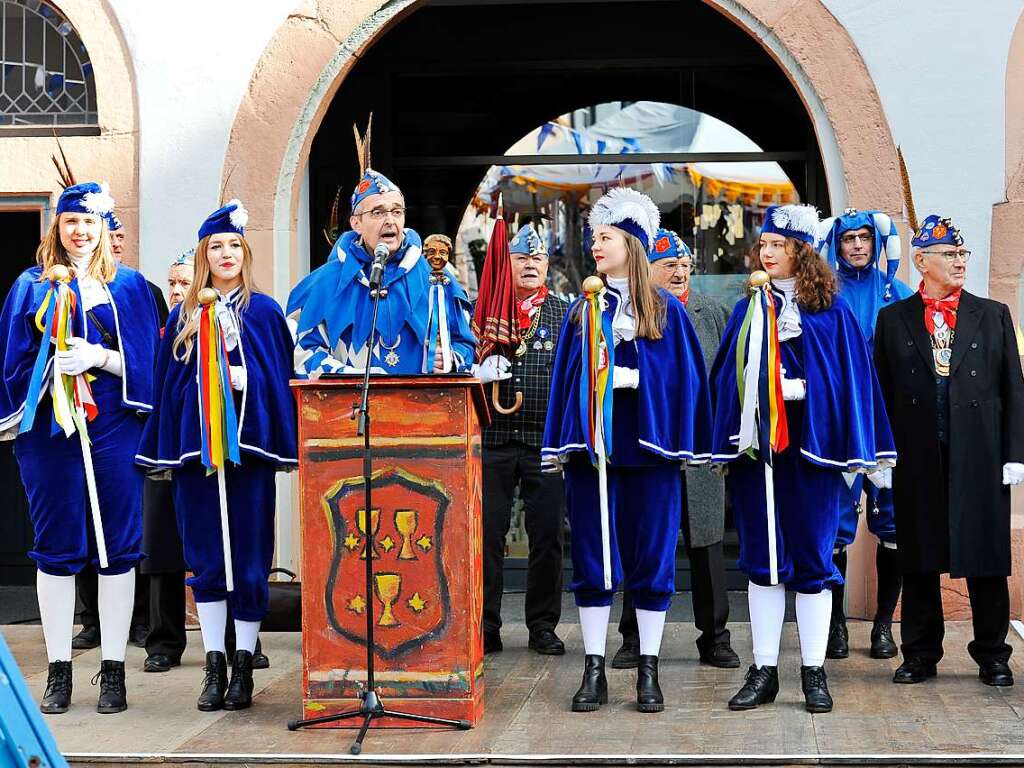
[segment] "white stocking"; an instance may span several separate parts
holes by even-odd
[[[762,587],[751,582],[748,586],[748,599],[751,627],[754,661],[757,666],[777,666],[785,613],[785,585]]]
[[[102,660],[124,662],[134,604],[135,582],[135,572],[133,568],[126,573],[112,576],[102,574],[98,576],[98,604],[101,638]]]
[[[796,611],[802,662],[803,666],[823,666],[825,660],[832,609],[832,598],[830,589],[824,589],[818,594],[807,594],[797,593],[796,598]]]
[[[639,632],[640,646],[640,655],[658,656],[660,651],[667,611],[656,611],[640,609],[636,609],[636,614]]]
[[[236,619],[234,621],[236,640],[236,650],[244,650],[254,654],[260,626],[260,622],[244,621]]]
[[[72,637],[76,597],[74,576],[55,576],[37,570],[37,595],[47,654],[48,662],[72,661]]]
[[[215,651],[225,654],[225,637],[227,618],[227,600],[212,602],[196,602],[204,648],[207,653]]]
[[[580,621],[585,651],[587,655],[605,656],[606,646],[607,630],[611,606],[596,606],[594,607],[579,607]]]

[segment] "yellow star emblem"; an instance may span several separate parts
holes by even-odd
[[[426,535],[422,535],[415,543],[425,552],[430,550],[432,546],[432,538]]]
[[[422,598],[418,592],[415,592],[411,598],[407,602],[408,606],[416,613],[422,612],[424,610],[426,603]]]
[[[344,540],[344,544],[349,551],[355,550],[359,543],[358,538],[351,533],[349,533]]]
[[[389,552],[393,549],[395,545],[393,540],[390,536],[386,536],[385,538],[381,540],[381,546],[385,552]]]
[[[364,611],[366,604],[362,596],[357,595],[348,600],[348,609],[360,615]]]

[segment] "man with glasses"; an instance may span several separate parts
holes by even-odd
[[[847,209],[844,214],[826,222],[826,233],[818,249],[838,274],[841,296],[850,304],[868,343],[872,344],[879,310],[912,295],[911,289],[896,277],[901,255],[901,245],[898,232],[890,217],[882,212]],[[863,495],[865,499],[866,520],[869,531],[878,538],[875,559],[877,577],[876,608],[870,639],[870,656],[879,660],[897,656],[898,650],[892,634],[892,622],[902,583],[896,540],[892,489],[875,489],[873,483],[865,483],[862,474],[845,474],[838,535],[833,552],[833,560],[845,582],[847,570],[847,549],[856,536]],[[832,589],[832,613],[826,657],[830,659],[842,659],[850,655],[845,610],[845,584]],[[885,256],[884,272],[880,261]]]
[[[731,647],[731,635],[726,627],[729,613],[723,546],[724,528],[724,480],[707,467],[699,467],[684,473],[684,505],[682,517],[684,539],[691,568],[692,595],[695,625],[700,632],[696,642],[701,663],[719,668],[738,668],[740,659]],[[649,255],[653,281],[682,302],[698,336],[708,371],[715,359],[730,311],[717,302],[691,289],[690,280],[693,267],[693,254],[680,236],[671,230],[661,229],[657,233]],[[613,668],[636,668],[639,662],[639,634],[634,606],[626,590],[619,630],[623,638],[622,646],[612,660]]]
[[[468,371],[473,363],[474,341],[466,308],[447,317],[451,355],[445,355],[441,345],[430,344],[430,267],[423,257],[420,236],[405,225],[406,204],[403,194],[393,182],[369,167],[367,143],[358,139],[362,176],[351,196],[350,230],[339,237],[326,263],[314,271],[290,292],[287,313],[297,325],[296,374],[313,379],[325,373],[360,373],[368,366],[376,373],[403,375]],[[373,303],[368,282],[376,248],[382,244],[387,248],[377,326],[373,339],[369,338]],[[465,308],[469,301],[455,282]]]
[[[947,572],[954,578],[966,577],[973,618],[973,638],[967,649],[979,667],[979,677],[985,685],[1012,686],[1013,676],[1007,662],[1012,649],[1006,642],[1009,622],[1008,576],[1011,570],[1010,525],[1010,486],[1024,481],[1024,386],[1013,322],[1007,306],[963,291],[970,254],[959,231],[948,218],[928,216],[912,239],[914,262],[923,279],[918,293],[880,311],[875,333],[875,359],[899,457],[892,475],[899,556],[903,573],[902,634],[903,663],[894,674],[894,683],[919,683],[936,675],[936,665],[943,655],[944,622],[939,575]]]
[[[519,391],[523,396],[523,406],[513,413],[494,412],[491,424],[483,430],[483,484],[484,584],[482,624],[485,654],[504,650],[500,632],[505,542],[510,526],[514,490],[518,484],[528,542],[525,606],[525,620],[529,633],[528,647],[541,655],[563,655],[566,647],[555,632],[561,614],[564,498],[561,474],[541,472],[541,453],[556,343],[569,304],[547,291],[548,256],[546,243],[531,223],[523,225],[510,244],[513,280],[522,342],[511,361],[494,355],[481,364],[477,375],[484,381],[499,380],[499,401],[508,408]]]

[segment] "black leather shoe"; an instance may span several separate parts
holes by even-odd
[[[206,712],[215,711],[223,708],[225,694],[228,686],[226,655],[218,651],[211,651],[206,654],[205,675],[202,686],[202,690],[197,702],[197,710]]]
[[[165,654],[150,654],[146,659],[144,663],[144,672],[151,673],[163,673],[167,672],[172,668],[180,665],[180,658],[173,658]]]
[[[624,637],[622,645],[615,654],[611,663],[612,668],[617,669],[633,669],[638,667],[640,657],[639,637]]]
[[[754,709],[762,704],[774,702],[779,692],[779,682],[777,666],[759,666],[752,664],[748,669],[745,682],[739,691],[730,700],[728,704],[729,709],[737,711]]]
[[[87,650],[98,647],[101,643],[101,639],[99,626],[83,626],[82,630],[72,639],[72,648],[76,650]]]
[[[123,661],[102,660],[100,671],[92,679],[93,686],[99,682],[100,692],[97,705],[97,712],[101,714],[111,714],[121,712],[127,709],[125,677],[125,666]]]
[[[699,650],[699,663],[718,668],[740,668],[740,659],[729,643],[724,642],[714,644],[709,650]]]
[[[598,710],[600,705],[608,703],[608,695],[607,680],[605,674],[605,656],[587,654],[585,658],[585,664],[581,686],[573,697],[571,708],[573,712],[589,712]]]
[[[823,666],[801,666],[801,680],[805,701],[805,707],[808,712],[815,713],[824,713],[831,712],[833,708],[833,701],[827,686],[827,677]]]
[[[644,713],[656,713],[664,710],[664,698],[658,681],[658,656],[652,655],[641,655],[638,662],[636,687],[637,693],[637,711]]]
[[[251,706],[254,686],[252,674],[252,654],[244,650],[236,650],[233,660],[231,677],[223,701],[223,709],[231,711],[245,709]]]
[[[1014,685],[1014,680],[1012,672],[1009,666],[1006,662],[1001,662],[997,661],[979,667],[979,677],[983,683],[990,686],[1003,687],[1008,687]]]
[[[65,713],[70,705],[72,690],[72,661],[57,661],[48,664],[48,675],[46,688],[40,704],[40,711],[44,714],[58,714]]]
[[[260,639],[258,637],[255,648],[253,653],[252,666],[254,670],[260,669],[258,670],[268,669],[270,666],[270,661],[268,656],[263,653]]]
[[[831,623],[827,645],[826,654],[826,659],[846,659],[849,655],[849,639],[847,626],[845,620]]]
[[[499,632],[485,632],[483,634],[484,655],[503,652],[503,645],[500,634]]]
[[[900,665],[894,674],[893,678],[893,682],[899,684],[915,684],[920,683],[928,678],[935,677],[937,673],[935,664],[916,658],[908,658]]]
[[[136,625],[131,627],[129,635],[129,643],[140,648],[144,649],[149,632],[148,626],[142,625]]]
[[[892,634],[891,622],[875,622],[872,629],[871,636],[871,640],[870,657],[876,659],[886,659],[893,658],[898,654],[898,649]]]
[[[530,635],[528,646],[531,649],[542,655],[565,655],[565,647],[563,642],[552,629],[540,629]]]

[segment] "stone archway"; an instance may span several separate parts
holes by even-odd
[[[130,261],[137,266],[138,250],[138,121],[134,71],[119,22],[107,2],[91,0],[56,0],[52,3],[74,27],[88,51],[94,68],[99,126],[99,135],[61,136],[61,142],[76,175],[82,179],[109,181],[117,206],[117,211],[128,229]],[[50,196],[53,202],[60,191],[50,158],[56,147],[49,129],[42,127],[32,135],[5,135],[5,164],[0,179],[0,195]]]

